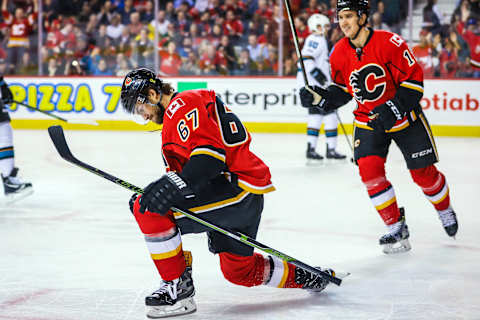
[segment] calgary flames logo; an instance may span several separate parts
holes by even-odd
[[[382,96],[385,91],[386,86],[385,71],[379,65],[375,64],[369,64],[362,67],[361,69],[353,71],[350,75],[349,81],[353,91],[355,99],[361,103],[369,101],[374,101],[378,99]]]
[[[128,76],[125,80],[125,83],[124,83],[127,88],[132,82],[132,79],[129,77]]]

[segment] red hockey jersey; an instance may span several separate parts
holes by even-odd
[[[10,36],[6,47],[29,47],[29,41],[28,37],[32,29],[37,17],[37,13],[35,12],[31,14],[27,17],[23,19],[18,19],[13,16],[10,12],[6,11],[2,11],[3,19],[4,17],[5,22],[10,29]]]
[[[251,136],[239,119],[224,105],[216,102],[215,92],[210,90],[190,90],[175,94],[165,111],[162,135],[162,151],[168,170],[181,172],[184,166],[191,156],[201,154],[210,156],[225,162],[229,172],[238,176],[238,186],[244,190],[257,194],[262,194],[275,190],[271,182],[271,175],[269,169],[264,162],[249,150]]]
[[[338,86],[355,98],[358,106],[354,112],[356,126],[368,128],[366,124],[369,120],[368,113],[374,108],[394,97],[400,86],[423,93],[423,72],[404,40],[398,35],[387,31],[370,29],[370,34],[362,50],[355,48],[348,38],[341,39],[333,48],[330,59],[333,84]],[[409,125],[406,117],[398,121],[390,131],[398,131]]]

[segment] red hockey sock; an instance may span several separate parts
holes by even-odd
[[[444,175],[440,172],[437,169],[433,164],[425,168],[410,170],[411,175],[415,183],[421,187],[423,192],[427,198],[432,204],[438,212],[439,211],[446,210],[450,205],[449,188]]]
[[[240,256],[229,253],[223,252],[219,254],[220,258],[220,266],[225,278],[229,281],[235,284],[249,287],[253,286],[264,285],[281,288],[301,288],[302,284],[295,283],[295,270],[296,266],[271,256],[265,257],[261,254],[255,253],[251,256]]]
[[[186,265],[182,245],[181,236],[171,215],[167,215],[163,216],[158,214],[147,211],[143,214],[139,212],[139,198],[134,205],[134,216],[145,238],[146,243],[152,259],[162,279],[169,281],[178,278],[184,272]]]
[[[367,189],[370,199],[386,225],[390,225],[397,222],[400,215],[394,190],[390,182],[386,178],[385,169],[384,167],[385,159],[378,156],[368,156],[359,159],[358,162],[359,170],[361,178]]]

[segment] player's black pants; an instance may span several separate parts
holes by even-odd
[[[221,227],[236,231],[255,239],[257,234],[264,202],[263,195],[253,194],[245,191],[237,186],[235,182],[230,182],[224,176],[220,176],[213,180],[198,193],[195,200],[191,202],[183,204],[183,207],[195,212],[205,220]],[[180,216],[176,216],[176,222],[182,234],[207,232],[209,249],[213,253],[228,252],[244,256],[249,256],[253,254],[253,248],[227,236],[213,230],[186,217]]]
[[[414,115],[413,120],[410,116],[406,127],[398,131],[386,132],[372,129],[362,124],[356,123],[354,130],[354,157],[356,161],[363,157],[375,155],[385,158],[387,157],[390,145],[392,140],[395,142],[401,151],[407,164],[408,169],[417,169],[424,168],[437,162],[438,160],[438,155],[432,132],[423,112],[419,112]]]

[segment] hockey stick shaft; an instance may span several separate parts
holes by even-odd
[[[92,125],[97,125],[99,124],[92,120],[84,120],[86,121],[80,120],[69,120],[56,115],[51,113],[32,106],[23,102],[22,102],[14,100],[12,102],[23,106],[27,108],[41,113],[61,121],[69,123],[89,124]]]
[[[313,104],[315,105],[319,103],[321,99],[321,96],[310,88],[310,87],[306,73],[302,54],[299,45],[298,37],[293,18],[290,4],[288,0],[284,0],[285,2],[289,24],[291,28],[292,36],[296,52],[301,68],[300,68],[303,76],[305,87],[313,96],[314,98]]]
[[[208,222],[191,211],[172,207],[171,210],[179,213],[213,230],[223,234],[247,245],[260,250],[319,276],[337,285],[341,284],[342,280],[327,273],[304,263],[292,257],[259,242],[245,235],[238,232],[229,230]],[[47,129],[51,139],[61,157],[69,162],[106,179],[114,183],[139,194],[143,194],[144,190],[124,180],[118,178],[79,160],[72,154],[67,144],[63,130],[61,126],[52,126]]]
[[[351,151],[352,151],[353,154],[353,150],[354,151],[351,143],[349,138],[348,138],[346,130],[343,123],[338,114],[337,110],[335,110],[336,116],[341,127],[343,132]]]

